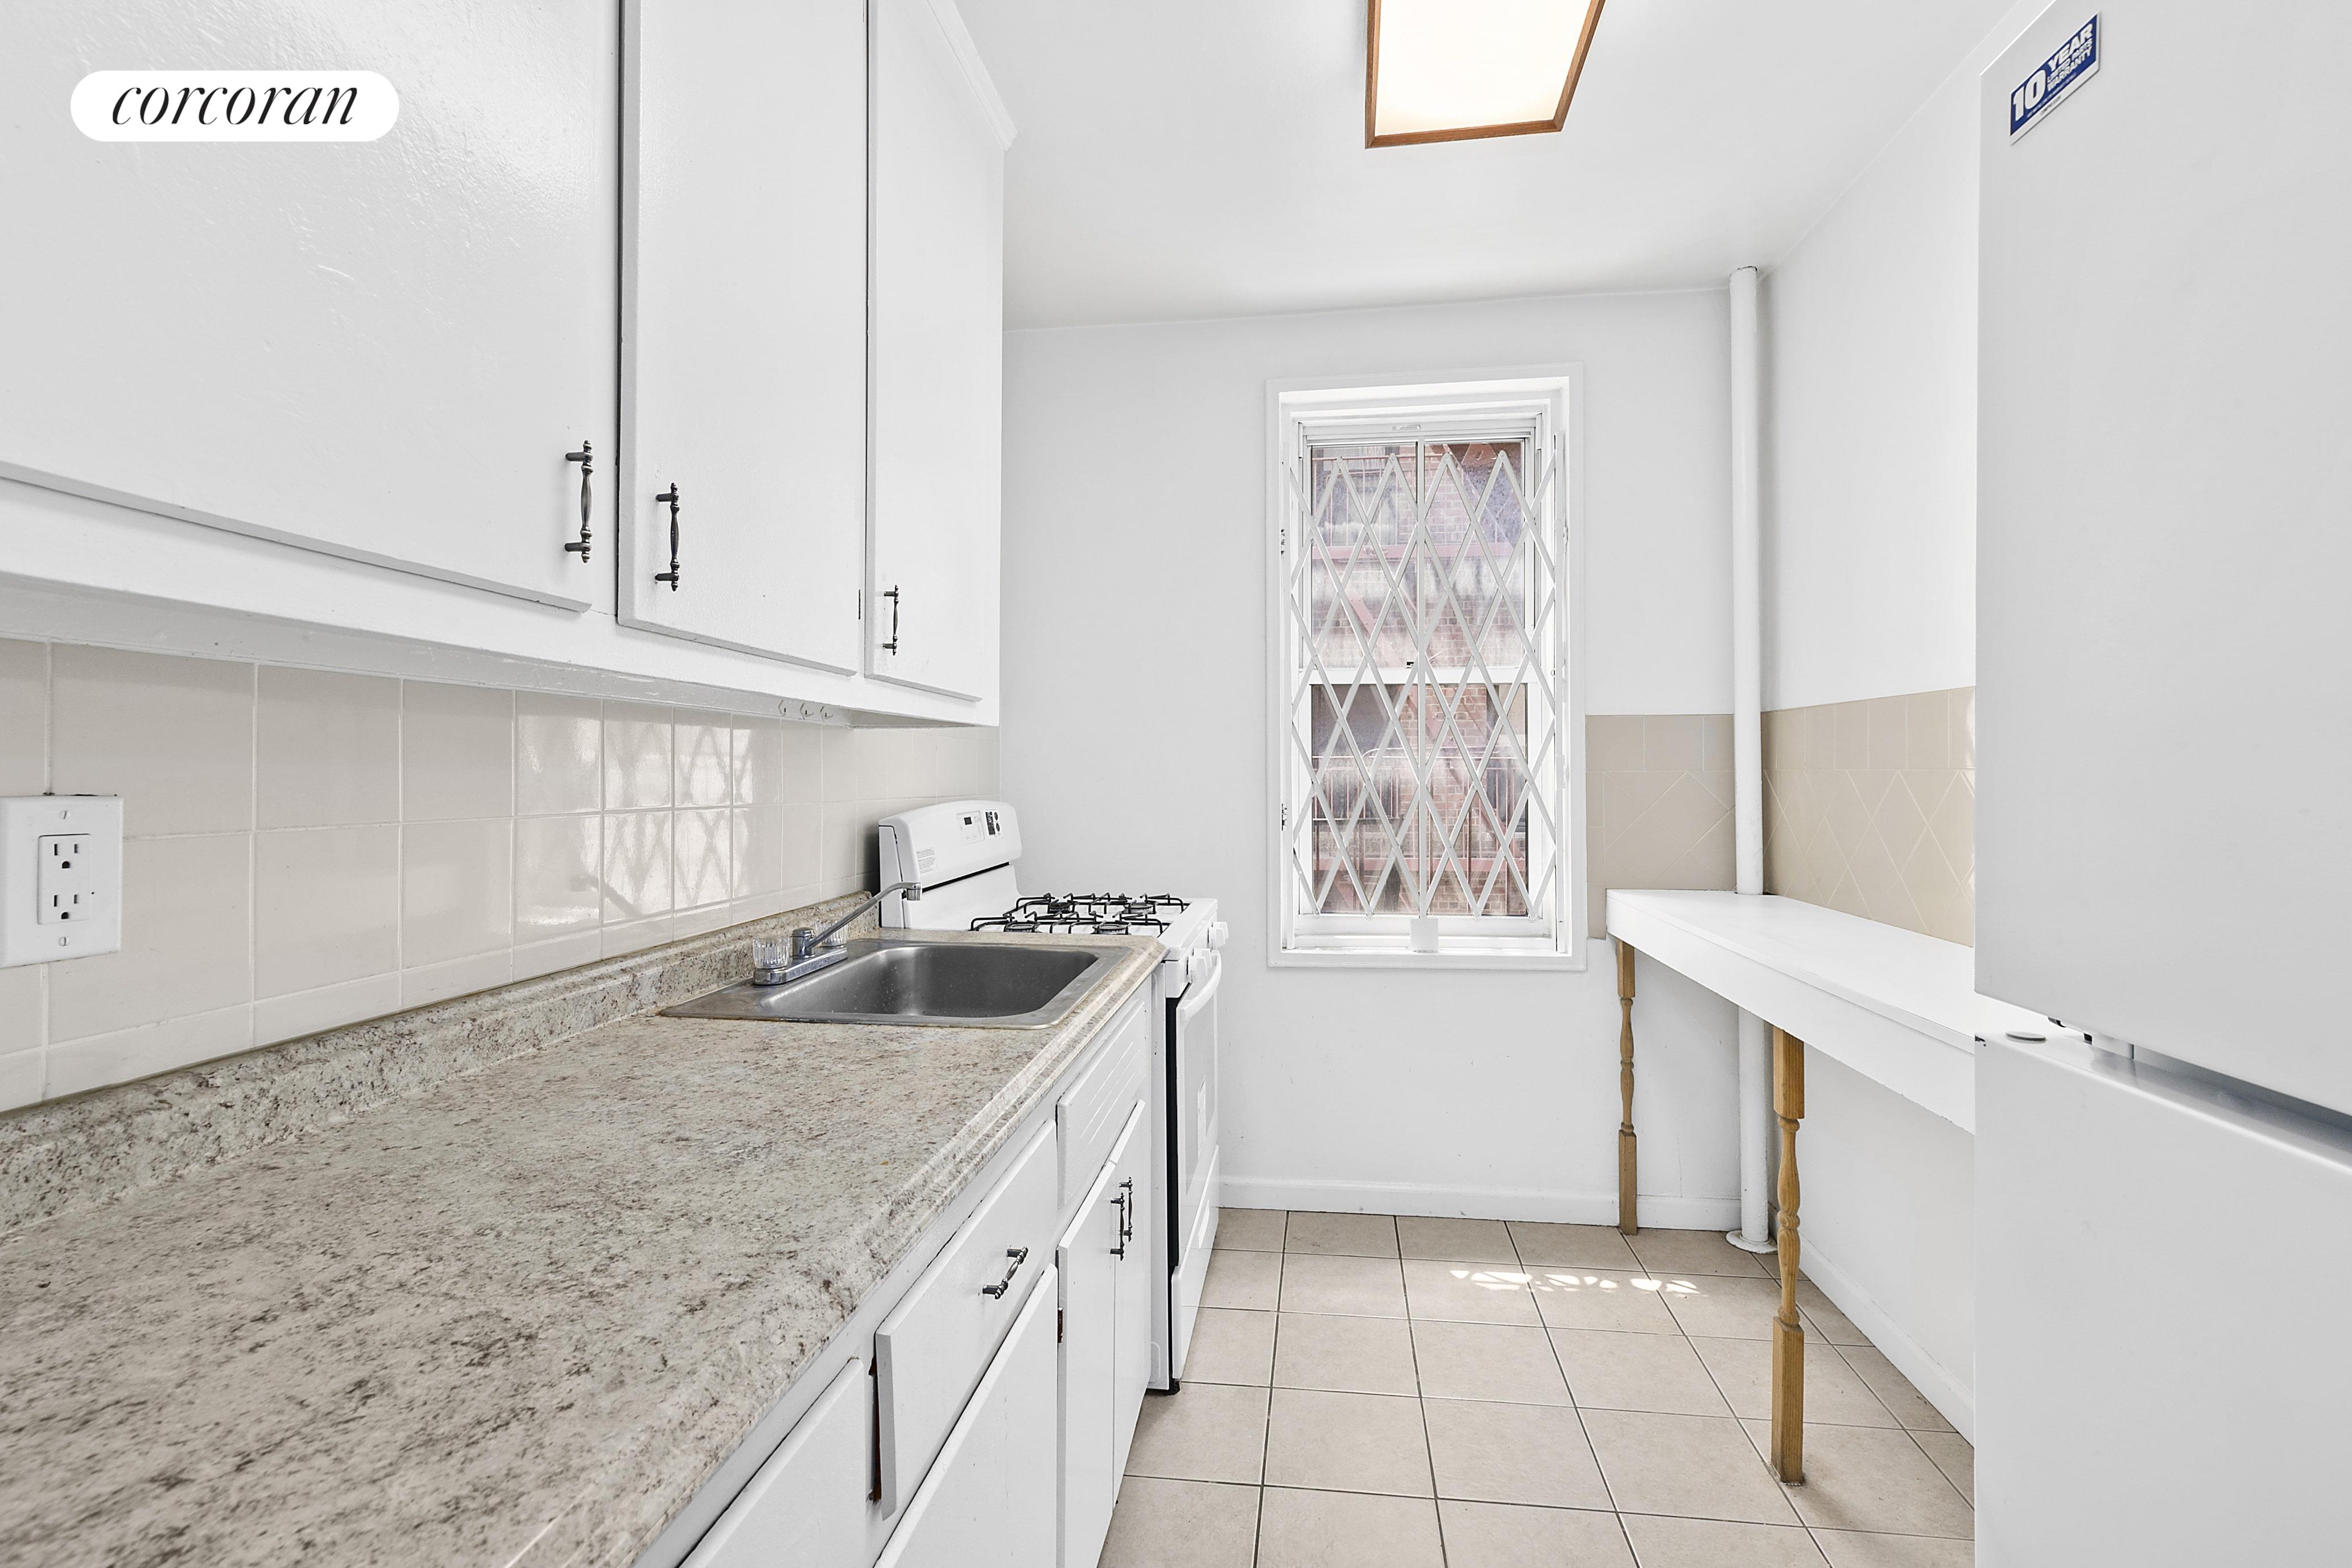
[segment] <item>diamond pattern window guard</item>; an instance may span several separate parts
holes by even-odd
[[[1293,930],[1301,941],[1399,933],[1410,920],[1435,919],[1449,935],[1557,940],[1565,907],[1564,755],[1560,668],[1563,593],[1559,450],[1538,425],[1508,430],[1451,431],[1439,437],[1362,430],[1305,438],[1285,471],[1288,512],[1282,554],[1289,713],[1282,820]]]

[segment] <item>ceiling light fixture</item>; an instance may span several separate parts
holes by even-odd
[[[1603,0],[1369,0],[1365,121],[1367,148],[1556,132],[1562,128],[1601,15]]]

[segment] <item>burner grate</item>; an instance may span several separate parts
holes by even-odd
[[[970,927],[973,931],[1044,932],[1057,934],[1132,934],[1141,931],[1161,932],[1168,930],[1172,917],[1188,907],[1185,900],[1162,895],[1088,894],[1048,894],[1023,898],[1002,915],[973,920]]]

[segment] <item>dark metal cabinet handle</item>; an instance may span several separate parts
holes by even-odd
[[[1119,1207],[1120,1216],[1118,1244],[1111,1249],[1114,1257],[1124,1258],[1126,1255],[1128,1243],[1133,1239],[1134,1182],[1131,1178],[1120,1182],[1121,1191],[1111,1200]]]
[[[899,628],[900,588],[895,584],[890,589],[884,591],[883,595],[892,602],[890,638],[879,645],[882,651],[895,654],[898,649]]]
[[[982,1293],[986,1296],[1000,1299],[1005,1295],[1014,1277],[1029,1255],[1029,1249],[1024,1247],[1007,1249],[1006,1255],[1010,1262],[1003,1279],[995,1285],[982,1287]]]
[[[590,523],[593,510],[593,444],[583,439],[580,450],[565,454],[565,461],[581,463],[580,520],[581,531],[578,542],[566,542],[562,547],[565,552],[577,553],[583,563],[590,559],[592,537]]]
[[[655,574],[655,582],[667,582],[674,592],[677,590],[681,575],[679,555],[679,488],[674,481],[669,489],[654,498],[657,504],[667,504],[669,510],[670,569],[667,573]]]

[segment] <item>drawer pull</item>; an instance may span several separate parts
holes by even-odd
[[[592,542],[591,520],[593,510],[593,444],[583,440],[579,451],[565,454],[566,461],[581,463],[581,482],[580,502],[581,530],[579,541],[564,543],[562,549],[567,552],[576,552],[583,563],[589,560]]]
[[[1133,1237],[1134,1180],[1129,1178],[1121,1182],[1119,1194],[1111,1200],[1119,1206],[1120,1214],[1118,1242],[1112,1250],[1113,1256],[1123,1258],[1126,1255],[1127,1245]]]
[[[982,1293],[988,1297],[1001,1299],[1005,1295],[1020,1268],[1029,1255],[1029,1249],[1024,1247],[1007,1249],[1006,1257],[1011,1259],[1003,1279],[995,1285],[982,1287]]]
[[[681,575],[679,557],[679,487],[673,481],[668,489],[654,497],[656,504],[667,504],[669,513],[670,570],[667,573],[655,574],[653,580],[658,583],[667,582],[674,593],[678,589]]]

